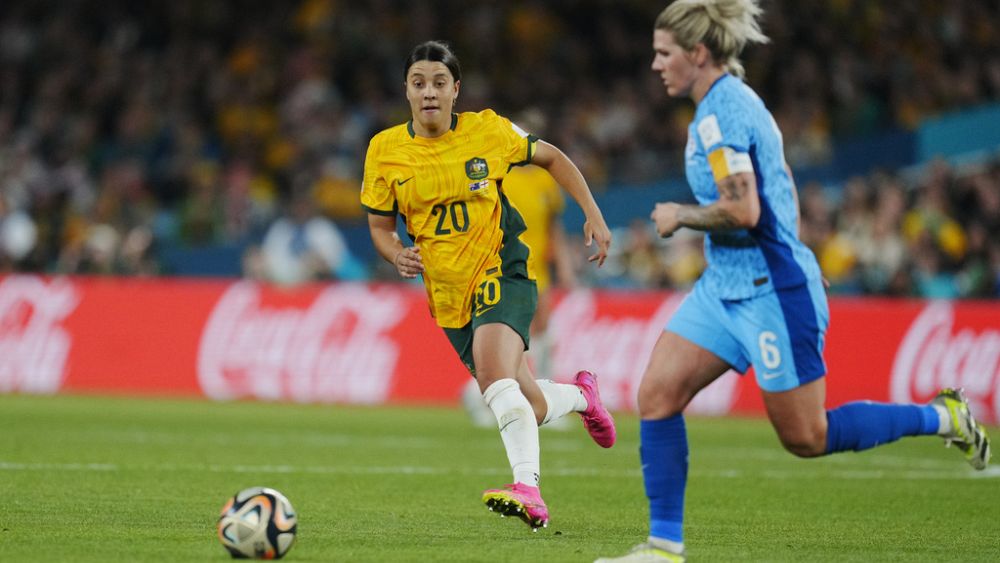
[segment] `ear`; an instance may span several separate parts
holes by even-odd
[[[457,96],[460,90],[461,82],[460,80],[456,81],[455,80],[454,88],[454,92],[456,96]]]
[[[713,58],[711,52],[704,43],[698,42],[691,51],[693,61],[698,67],[704,66],[713,61]]]

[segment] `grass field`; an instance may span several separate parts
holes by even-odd
[[[542,431],[543,490],[553,518],[549,528],[532,534],[522,522],[491,515],[479,501],[480,490],[510,482],[509,469],[496,431],[471,428],[460,409],[367,408],[115,398],[0,396],[0,561],[224,561],[230,559],[215,537],[214,523],[225,498],[246,486],[267,485],[286,493],[299,513],[299,538],[287,561],[443,561],[582,562],[622,553],[646,534],[646,509],[638,463],[637,419],[619,415],[619,443],[609,451],[596,447],[583,431]],[[803,461],[782,452],[766,420],[692,418],[688,422],[691,451],[686,536],[691,561],[1000,561],[1000,471],[973,472],[955,451],[946,451],[937,438],[911,439],[870,452]]]

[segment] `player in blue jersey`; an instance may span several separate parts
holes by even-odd
[[[623,557],[598,561],[685,561],[682,527],[689,449],[682,410],[700,390],[732,368],[742,373],[753,364],[768,416],[784,448],[799,457],[815,457],[842,451],[859,451],[914,435],[940,435],[960,449],[974,468],[984,469],[991,453],[984,428],[976,423],[960,391],[944,389],[929,406],[856,402],[825,410],[825,366],[822,354],[829,315],[820,269],[811,251],[798,239],[798,208],[794,182],[784,159],[781,134],[761,99],[744,83],[738,55],[746,44],[767,42],[756,20],[762,12],[755,0],[677,0],[660,13],[653,30],[653,67],[671,97],[690,97],[697,107],[689,132],[685,160],[687,178],[699,204],[659,203],[650,215],[660,236],[667,237],[682,227],[705,231],[706,270],[670,321],[654,347],[638,391],[642,469],[650,510],[650,537]]]

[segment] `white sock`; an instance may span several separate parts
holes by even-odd
[[[540,464],[540,453],[538,427],[532,407],[521,391],[517,381],[513,379],[501,379],[491,384],[483,393],[483,397],[497,419],[501,437],[512,469],[515,482],[537,487],[539,482]]]
[[[576,385],[556,383],[548,379],[539,379],[537,383],[541,389],[547,404],[547,412],[543,421],[542,425],[559,418],[571,412],[582,412],[589,406],[582,392]]]
[[[937,434],[941,436],[946,436],[953,433],[954,429],[953,428],[951,416],[947,408],[941,405],[936,404],[932,404],[939,417],[939,428]]]
[[[684,546],[683,542],[677,542],[652,536],[648,536],[648,542],[653,546],[675,554],[684,554]]]

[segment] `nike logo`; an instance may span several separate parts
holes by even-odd
[[[399,180],[397,181],[397,185],[400,186],[406,183],[414,178],[416,176],[412,176],[408,178],[407,178],[404,180]]]
[[[780,373],[766,373],[761,377],[765,380],[772,380],[780,377],[784,374]]]

